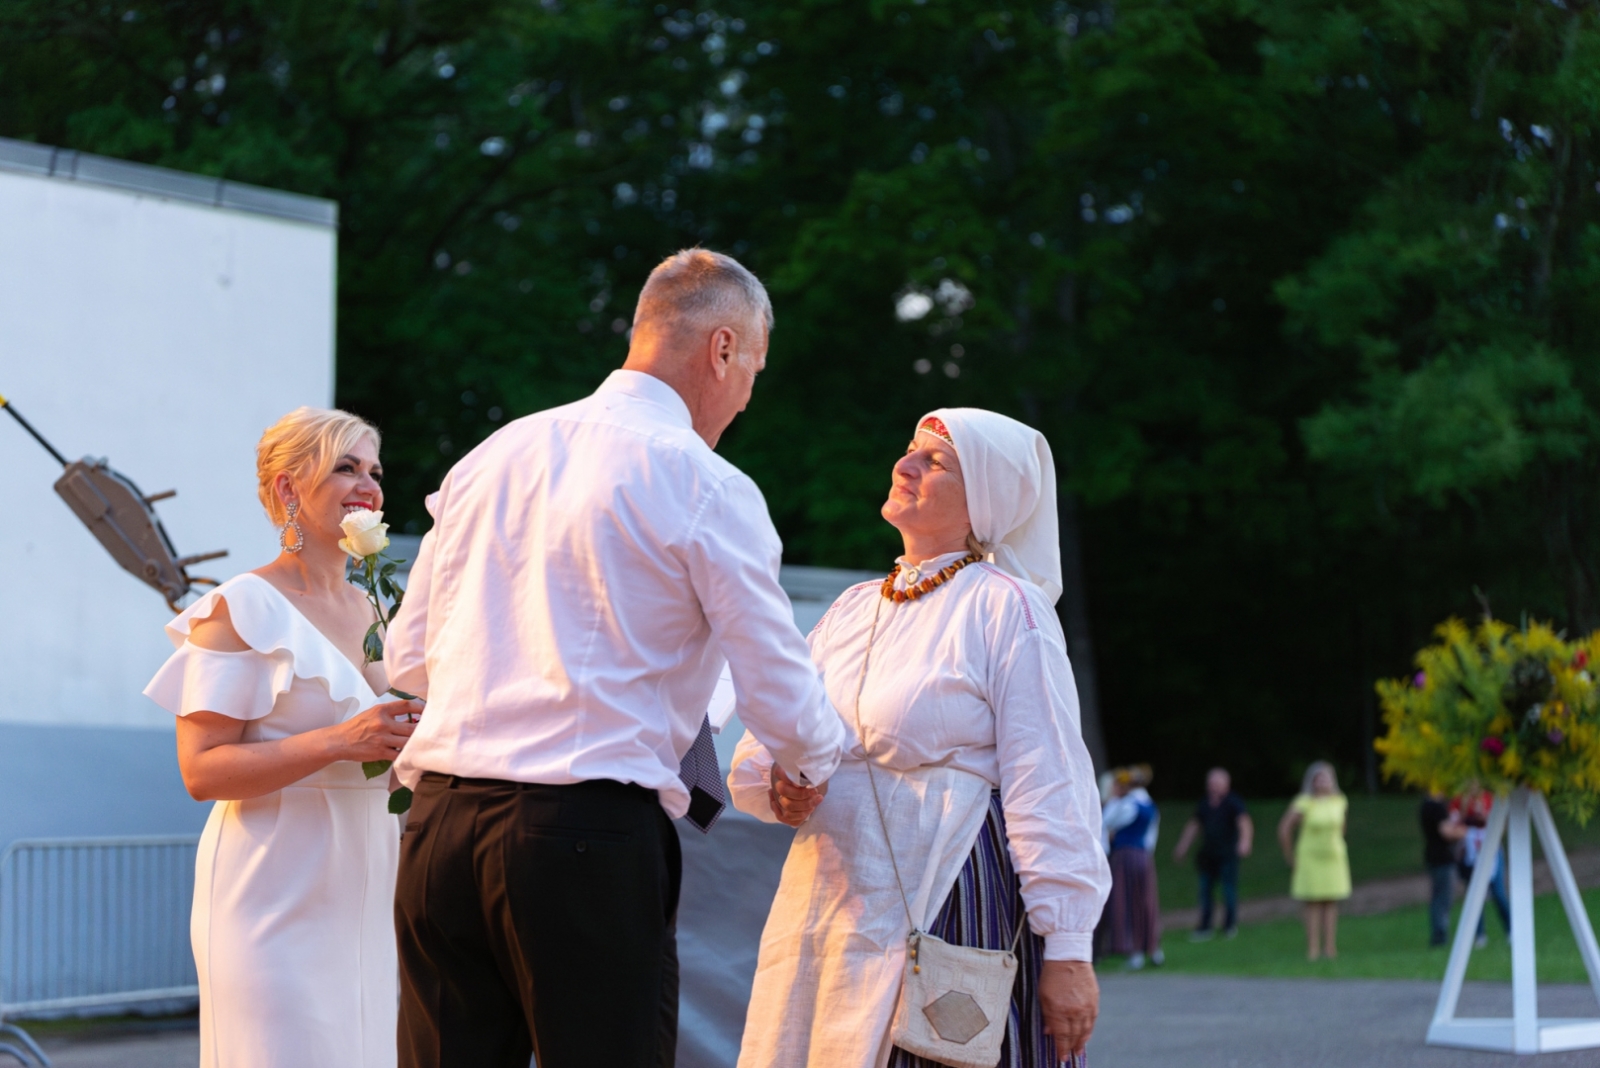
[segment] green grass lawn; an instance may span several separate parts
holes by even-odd
[[[1418,820],[1419,797],[1412,795],[1377,795],[1351,794],[1347,839],[1353,880],[1358,883],[1374,879],[1422,873],[1421,836]],[[1276,841],[1276,825],[1288,804],[1287,800],[1248,801],[1257,832],[1255,852],[1240,865],[1240,899],[1284,896],[1288,894],[1289,874]],[[1183,827],[1193,812],[1195,802],[1161,802],[1161,832],[1156,857],[1161,906],[1165,909],[1191,907],[1197,905],[1198,881],[1192,854],[1184,864],[1176,864],[1170,856]],[[1600,847],[1600,817],[1582,829],[1557,817],[1563,843],[1568,850]]]
[[[1448,947],[1428,949],[1426,906],[1414,906],[1379,915],[1341,918],[1338,931],[1339,959],[1313,963],[1306,961],[1304,929],[1298,919],[1243,926],[1235,939],[1192,944],[1182,932],[1171,932],[1162,941],[1167,960],[1162,970],[1190,974],[1278,977],[1372,978],[1442,980],[1448,957]],[[1565,915],[1555,894],[1546,894],[1535,899],[1536,960],[1540,981],[1584,984],[1588,981]],[[1491,907],[1487,927],[1491,945],[1473,954],[1468,974],[1469,979],[1510,981],[1510,947]],[[1583,894],[1592,922],[1600,916],[1600,889]],[[1102,963],[1102,971],[1113,971],[1123,967],[1115,958]]]

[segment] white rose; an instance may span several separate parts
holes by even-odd
[[[382,551],[390,544],[386,533],[388,526],[382,522],[383,512],[360,509],[346,514],[340,524],[347,536],[339,541],[339,547],[349,555],[359,560]]]

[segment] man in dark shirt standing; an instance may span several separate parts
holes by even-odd
[[[1198,804],[1194,814],[1184,827],[1174,850],[1175,861],[1182,862],[1197,834],[1202,840],[1195,859],[1199,875],[1200,921],[1192,939],[1202,942],[1211,938],[1214,889],[1220,885],[1225,910],[1224,936],[1232,939],[1237,933],[1237,883],[1240,859],[1250,855],[1253,841],[1253,823],[1241,798],[1231,791],[1231,777],[1224,768],[1213,768],[1207,775],[1205,796]]]
[[[1453,878],[1458,844],[1466,834],[1466,827],[1449,809],[1446,798],[1442,794],[1430,793],[1423,798],[1419,812],[1424,844],[1424,861],[1430,875],[1431,891],[1429,915],[1430,927],[1429,946],[1442,946],[1447,942],[1449,913],[1452,897]]]

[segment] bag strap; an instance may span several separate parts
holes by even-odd
[[[898,866],[873,772],[874,761],[868,747],[862,722],[860,705],[883,606],[884,597],[875,598],[876,604],[873,620],[862,661],[854,706],[854,716],[876,810],[884,836],[900,898],[913,936],[922,933],[909,907],[909,902]],[[1020,912],[1009,952],[1015,956],[1027,919],[1025,906]]]

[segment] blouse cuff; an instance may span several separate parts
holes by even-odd
[[[1092,932],[1057,932],[1046,936],[1044,960],[1092,961]]]

